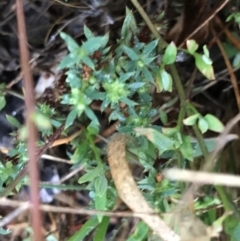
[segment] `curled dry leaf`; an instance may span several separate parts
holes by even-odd
[[[128,164],[126,158],[126,143],[127,137],[120,134],[116,134],[113,138],[108,145],[108,159],[112,177],[114,181],[119,196],[126,205],[134,212],[139,213],[138,215],[158,236],[164,241],[180,241],[179,236],[174,233],[171,228],[167,226],[163,220],[157,215],[153,215],[154,211],[149,205],[141,193],[137,186],[135,182]]]

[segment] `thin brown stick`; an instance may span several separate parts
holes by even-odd
[[[159,215],[155,213],[157,212],[149,212],[147,213],[141,210],[138,212],[116,212],[108,211],[92,210],[81,208],[82,207],[74,208],[65,207],[50,205],[40,205],[40,209],[43,211],[48,212],[61,213],[78,214],[91,215],[89,216],[96,215],[100,215],[114,217],[135,217],[139,218],[144,216],[149,217]],[[17,201],[5,198],[0,198],[0,206],[5,207],[3,206],[13,207],[17,207],[25,205],[26,205],[30,202],[25,202]]]
[[[9,223],[24,212],[29,208],[29,204],[27,201],[25,204],[21,205],[13,211],[10,213],[5,217],[1,219],[0,223],[0,227],[2,227],[8,224]]]
[[[229,30],[222,22],[218,16],[217,16],[214,18],[214,22],[219,25],[220,28],[224,30],[223,31],[228,38],[234,45],[239,51],[240,49],[240,43],[239,39],[236,38]]]
[[[63,5],[67,7],[81,9],[87,9],[88,7],[87,6],[83,6],[79,5],[81,6],[66,3],[59,0],[52,0],[55,2],[61,5]]]
[[[40,157],[42,158],[53,161],[63,163],[70,164],[68,165],[73,165],[74,163],[73,161],[62,158],[57,157],[52,155],[46,154],[44,154]]]
[[[69,173],[65,175],[65,176],[61,178],[60,183],[62,183],[66,181],[75,175],[79,172],[83,170],[84,168],[81,164],[80,166],[74,169]]]
[[[18,75],[18,76],[13,79],[6,87],[7,89],[11,89],[10,88],[21,80],[23,76],[22,75],[22,70]]]
[[[80,130],[76,132],[70,136],[65,138],[60,138],[62,139],[55,140],[51,147],[60,146],[58,145],[66,144],[70,142],[82,133],[82,129],[80,129]]]
[[[42,218],[41,213],[39,207],[40,203],[39,196],[39,185],[38,187],[39,179],[38,164],[36,160],[37,158],[37,149],[36,145],[37,137],[37,133],[35,125],[31,118],[32,115],[35,111],[35,107],[34,90],[33,83],[29,61],[29,54],[27,46],[26,29],[24,17],[23,2],[20,0],[16,0],[16,10],[18,27],[19,43],[20,50],[21,64],[24,80],[24,85],[26,93],[26,102],[25,100],[26,108],[26,120],[27,128],[29,136],[27,145],[28,147],[29,165],[30,173],[29,173],[31,185],[30,186],[30,196],[32,204],[32,208],[30,209],[32,226],[34,234],[34,240],[38,241],[42,241],[42,234],[41,230],[42,224]]]
[[[209,23],[211,19],[213,19],[214,16],[229,2],[229,0],[225,0],[215,11],[212,15],[207,18],[202,24],[186,37],[183,41],[179,46],[180,47],[178,48],[183,47],[184,44],[186,40],[191,38],[193,36],[208,23]]]
[[[220,37],[224,34],[226,33],[223,31],[229,27],[229,24],[228,24],[226,25],[222,28],[221,29],[218,33],[218,37]],[[215,37],[212,37],[212,38],[207,44],[209,50],[213,45],[214,43],[215,45]],[[215,19],[217,17],[216,15]]]
[[[116,128],[119,123],[119,121],[117,121],[110,126],[102,133],[101,132],[101,136],[106,137],[108,137],[116,131]],[[95,138],[95,143],[99,142],[101,139],[98,137]]]
[[[217,36],[217,35],[214,29],[212,27],[211,29],[212,35],[216,37],[216,42],[220,50],[224,60],[229,73],[231,82],[234,90],[236,100],[237,102],[239,112],[240,110],[240,94],[238,86],[236,77],[230,62],[226,53],[223,47],[221,42]]]

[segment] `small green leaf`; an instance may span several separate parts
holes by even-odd
[[[157,39],[151,42],[145,46],[142,53],[145,54],[150,54],[156,47],[158,45],[159,39]]]
[[[86,56],[82,58],[83,63],[85,64],[93,70],[95,70],[95,65],[93,61],[91,60],[92,59],[87,56]]]
[[[23,141],[25,141],[27,139],[28,135],[27,127],[25,126],[21,127],[18,131],[19,135],[19,139]]]
[[[105,217],[107,216],[103,217],[102,221],[101,222],[98,226],[96,230],[95,235],[93,241],[105,241],[106,239],[105,240],[106,236],[108,227],[110,219],[110,217]]]
[[[76,89],[80,88],[81,84],[81,79],[79,77],[78,73],[72,69],[70,70],[69,70],[66,72],[67,76],[66,82],[69,83],[70,87],[72,88],[76,88]]]
[[[122,48],[125,53],[131,60],[136,61],[139,59],[139,55],[131,48],[128,47],[124,45],[123,44]]]
[[[125,39],[130,36],[129,35],[137,32],[138,28],[133,14],[132,11],[127,8],[126,9],[126,17],[125,17],[121,31],[121,38],[125,40]]]
[[[6,117],[9,123],[13,126],[19,128],[21,125],[18,120],[14,117],[9,115],[6,115]]]
[[[109,35],[108,34],[104,34],[106,35],[99,37],[95,37],[88,40],[82,44],[82,48],[87,51],[87,52],[92,54],[93,53],[101,48],[104,48],[107,44],[109,39]]]
[[[162,133],[166,135],[167,136],[174,136],[177,132],[178,134],[178,129],[175,127],[170,127],[166,128],[162,128]]]
[[[96,228],[99,223],[99,222],[96,216],[92,216],[80,229],[80,230],[76,232],[73,236],[68,239],[68,241],[83,241],[86,236],[92,231]]]
[[[138,89],[144,86],[145,84],[146,86],[146,82],[135,82],[133,83],[132,83],[128,85],[129,89],[133,89],[134,90]]]
[[[240,222],[238,222],[238,223],[234,228],[232,232],[232,237],[234,241],[237,240],[235,241],[240,241]]]
[[[234,20],[236,24],[237,22],[239,25],[240,21],[240,12],[238,11],[235,12],[235,11],[227,17],[226,22],[229,22],[230,20]]]
[[[97,117],[94,112],[93,112],[91,108],[87,107],[85,109],[85,113],[91,121],[97,125],[99,124],[98,118]]]
[[[137,66],[140,68],[143,68],[145,65],[143,61],[139,59],[137,62]]]
[[[52,126],[50,118],[48,116],[44,115],[41,113],[39,113],[35,112],[32,116],[33,119],[37,127],[41,129],[50,129]]]
[[[99,167],[96,167],[96,168],[92,170],[88,170],[87,173],[86,173],[81,177],[79,178],[78,183],[80,184],[94,180],[99,174],[100,176],[101,169],[100,171]]]
[[[0,93],[0,111],[5,107],[6,103],[6,101],[5,96]]]
[[[172,90],[172,78],[170,74],[166,72],[164,68],[159,68],[158,72],[157,70],[156,79],[157,91],[158,93],[164,90],[167,91],[171,92]]]
[[[196,51],[198,49],[198,45],[195,40],[187,40],[186,45],[189,52],[189,53],[193,55]]]
[[[76,60],[77,59],[73,58],[74,57],[70,54],[65,57],[64,58],[59,65],[58,68],[61,69],[72,67],[75,63],[76,65]]]
[[[219,133],[223,131],[224,130],[224,126],[220,120],[214,116],[210,114],[206,114],[204,118],[205,120],[208,124],[208,129],[212,131],[219,132]]]
[[[99,132],[100,127],[99,129],[99,123],[98,123],[91,121],[91,122],[88,126],[87,128],[88,134],[93,135],[97,135]]]
[[[184,158],[185,158],[190,161],[193,161],[193,149],[191,143],[191,138],[190,136],[182,135],[181,134],[182,144],[180,146],[180,150]]]
[[[208,125],[207,121],[203,118],[200,118],[198,122],[198,126],[202,134],[206,132],[208,129]]]
[[[208,65],[211,65],[212,64],[212,60],[208,57],[204,55],[202,55],[202,58],[204,62]]]
[[[77,162],[78,163],[83,159],[85,158],[83,157],[86,157],[89,146],[89,144],[87,140],[85,140],[80,143],[82,144],[79,144],[74,153],[71,159],[73,162]]]
[[[106,192],[108,184],[106,177],[103,175],[98,177],[95,180],[95,190],[97,194],[101,196],[102,195]]]
[[[173,43],[175,42],[171,42],[167,47],[165,51],[162,59],[162,63],[166,65],[173,64],[175,62],[177,54],[177,49],[175,44]]]
[[[162,85],[164,90],[167,91],[172,92],[172,78],[170,74],[168,73],[163,69],[163,71],[161,73]]]
[[[11,231],[6,229],[3,229],[1,226],[0,229],[0,234],[3,235],[7,235],[11,233]]]
[[[117,127],[117,130],[122,133],[133,133],[135,127],[133,126],[124,126],[122,127]]]
[[[94,196],[95,205],[95,209],[98,210],[105,210],[106,208],[107,201],[106,192],[100,195],[96,193],[95,198]],[[100,223],[102,220],[103,216],[102,214],[98,214],[97,217]]]
[[[151,63],[158,57],[147,57],[143,55],[142,54],[141,58],[143,62],[145,65],[146,66],[151,66]]]
[[[160,155],[166,151],[168,150],[172,150],[174,147],[175,141],[172,139],[168,137],[156,130],[151,128],[135,128],[135,131],[140,134],[146,136],[149,141],[151,142],[158,148]]]
[[[146,237],[149,231],[149,227],[142,221],[140,221],[137,226],[135,232],[125,241],[141,241],[145,240]]]
[[[209,51],[210,50],[208,50],[206,45],[203,46],[204,56],[205,56],[209,58],[210,58]]]
[[[85,25],[84,24],[84,28],[83,31],[84,29],[84,34],[87,39],[90,39],[94,37],[94,35],[92,31]]]
[[[67,34],[63,32],[61,32],[60,35],[61,38],[65,41],[70,52],[72,53],[76,52],[79,47],[79,45],[77,43],[72,37]]]
[[[239,68],[240,66],[240,52],[238,52],[235,56],[233,60],[233,67],[235,68]]]
[[[213,68],[209,61],[206,56],[204,57],[201,55],[197,53],[194,53],[195,62],[196,66],[201,73],[210,80],[214,80],[215,78]]]
[[[128,73],[122,74],[119,78],[119,82],[126,82],[126,80],[128,80],[136,73],[134,72],[130,72]]]
[[[94,185],[95,183],[95,193],[96,191],[95,198],[95,208],[98,210],[105,210],[106,206],[107,199],[106,196],[108,184],[106,177],[103,174],[102,176],[98,176],[95,180]],[[102,215],[98,215],[99,222],[101,221],[103,217]]]
[[[154,79],[151,72],[150,72],[146,66],[145,65],[142,69],[142,72],[146,80],[147,79],[149,82],[154,83]]]
[[[159,111],[159,115],[161,122],[162,120],[163,125],[166,125],[168,121],[168,118],[166,112],[164,112],[161,108]]]
[[[77,110],[75,108],[68,114],[67,119],[65,125],[65,129],[72,125],[77,116]]]
[[[126,97],[122,97],[121,99],[120,97],[120,101],[121,101],[129,106],[134,106],[139,104]]]
[[[197,120],[200,116],[199,114],[195,114],[193,115],[188,117],[183,120],[183,123],[188,126],[191,126],[195,124]]]

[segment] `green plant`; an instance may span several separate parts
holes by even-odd
[[[66,121],[66,128],[70,127],[76,119],[81,120],[87,117],[90,123],[82,134],[82,142],[72,142],[76,149],[72,157],[74,161],[84,164],[86,173],[79,180],[80,185],[88,183],[86,188],[89,189],[92,200],[92,207],[99,210],[108,210],[113,207],[117,194],[112,182],[104,177],[108,167],[101,158],[100,151],[94,144],[94,138],[99,132],[99,121],[90,106],[93,101],[98,100],[102,101],[101,112],[110,107],[112,111],[109,117],[109,121],[114,120],[120,121],[118,131],[124,133],[130,133],[135,135],[135,144],[130,149],[134,159],[140,162],[146,173],[144,178],[138,182],[139,187],[143,190],[146,198],[158,211],[165,212],[171,209],[166,202],[166,198],[176,196],[177,199],[182,186],[177,183],[166,181],[158,183],[155,178],[162,168],[154,168],[153,164],[156,157],[170,153],[171,158],[166,165],[175,165],[172,161],[179,160],[177,165],[184,166],[187,160],[193,161],[195,155],[192,147],[197,144],[187,135],[182,133],[177,125],[175,128],[164,128],[151,125],[152,118],[159,114],[163,117],[165,111],[152,108],[152,97],[149,90],[156,87],[158,92],[167,91],[172,91],[173,86],[172,76],[165,69],[176,61],[177,49],[173,42],[168,45],[163,55],[160,64],[157,58],[158,39],[147,44],[139,42],[138,36],[138,30],[132,13],[127,9],[120,37],[116,46],[108,47],[108,34],[102,37],[96,36],[85,25],[84,30],[86,40],[80,46],[67,34],[61,33],[62,38],[68,46],[69,54],[60,64],[60,68],[67,68],[67,83],[71,89],[69,93],[62,97],[62,104],[72,106]],[[208,51],[205,46],[203,55],[196,53],[198,46],[194,41],[188,41],[188,51],[195,58],[198,69],[211,80],[214,76]],[[102,225],[105,232],[109,221],[98,214],[97,218],[93,217],[69,240],[82,240],[89,232],[98,227],[98,231]],[[202,116],[198,113],[195,121],[189,121],[192,117],[185,118],[184,123],[192,126],[198,118],[201,132],[208,130],[220,131],[224,128],[217,119],[211,115]],[[141,234],[136,233],[128,240],[144,240],[148,228]],[[104,234],[96,231],[94,240],[103,240]],[[202,120],[207,121],[208,125],[204,130]],[[211,127],[218,123],[218,128]],[[205,204],[205,208],[212,203]],[[159,150],[156,156],[155,149]],[[136,239],[136,235],[141,237]]]
[[[202,156],[206,157],[214,148],[217,139],[206,139],[201,135],[209,130],[217,132],[222,132],[224,126],[217,118],[210,114],[202,116],[191,104],[186,102],[184,91],[180,80],[174,66],[178,50],[174,43],[164,44],[161,39],[155,39],[148,43],[141,42],[138,37],[139,29],[136,24],[133,14],[127,8],[126,15],[121,31],[121,36],[115,45],[109,46],[109,35],[95,36],[91,30],[85,26],[84,33],[86,40],[79,44],[67,34],[62,32],[60,36],[66,43],[69,53],[60,64],[59,69],[66,69],[66,82],[71,91],[61,96],[61,104],[69,109],[65,124],[65,133],[72,131],[74,127],[79,126],[84,127],[81,135],[70,142],[73,152],[68,154],[75,165],[82,164],[85,172],[78,180],[78,187],[73,185],[59,186],[62,190],[83,189],[89,190],[89,195],[92,201],[88,208],[99,210],[112,210],[117,198],[117,192],[112,180],[105,174],[109,171],[109,167],[103,159],[105,152],[96,146],[94,140],[100,131],[100,121],[90,105],[95,101],[101,101],[101,112],[110,107],[109,121],[120,121],[116,131],[133,136],[132,143],[128,148],[130,161],[141,166],[144,172],[143,178],[137,180],[138,187],[143,191],[145,197],[157,212],[163,213],[172,211],[175,205],[168,202],[169,199],[180,199],[185,186],[175,181],[163,180],[159,182],[156,178],[163,168],[175,166],[182,168],[189,167],[196,157]],[[32,117],[43,137],[47,137],[52,134],[53,128],[58,127],[64,122],[64,118],[53,108],[46,104],[41,104]],[[99,241],[104,240],[109,223],[109,218],[99,214],[90,218],[69,240],[83,240],[89,233],[93,232],[94,240]],[[1,181],[1,188],[13,179],[17,172],[26,162],[26,148],[24,142],[25,132],[21,141],[9,154],[13,156],[18,155],[20,162],[15,166],[8,162],[0,165]],[[209,79],[214,79],[212,64],[207,47],[203,46],[203,54],[197,53],[198,45],[194,40],[188,40],[186,49],[182,50],[194,57],[196,67]],[[151,90],[158,92],[172,92],[175,83],[178,90],[178,95],[174,101],[170,101],[159,108],[153,108]],[[151,240],[151,233],[148,227],[140,221],[135,232],[128,237],[127,241]],[[168,120],[166,109],[174,105],[178,99],[181,101],[180,110],[176,126],[164,127]],[[206,199],[199,200],[195,203],[196,209],[210,207],[221,202],[210,193]],[[184,125],[193,127],[198,140],[192,138],[184,129]],[[215,221],[216,214],[209,211],[205,216],[209,225]],[[0,109],[4,107],[5,101],[3,91],[5,87],[0,85]],[[163,126],[156,126],[151,123],[156,116],[161,119]],[[237,233],[239,220],[236,218],[232,218],[233,230]],[[13,117],[8,117],[8,121],[18,129],[20,125]],[[156,158],[164,159],[164,163],[158,166],[154,165]],[[159,42],[162,49],[167,46],[159,61]],[[220,199],[226,206],[229,202],[222,194]],[[218,188],[219,193],[223,190]]]

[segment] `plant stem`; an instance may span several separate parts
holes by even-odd
[[[215,185],[215,189],[216,189],[219,196],[223,204],[225,211],[233,211],[233,213],[236,219],[240,220],[240,213],[236,205],[233,201],[231,196],[230,196],[226,190],[226,188],[222,186]]]
[[[95,157],[97,161],[99,166],[102,166],[102,160],[100,156],[99,152],[94,142],[94,139],[92,135],[88,133],[86,133],[86,136],[93,151],[95,155]]]
[[[180,132],[182,128],[182,124],[185,113],[185,96],[184,89],[177,71],[175,65],[170,65],[170,67],[171,73],[176,85],[180,100],[180,111],[177,125],[179,129]],[[158,52],[159,51],[160,51],[167,46],[167,43],[162,39],[160,34],[159,33],[156,29],[154,25],[149,18],[142,7],[139,5],[138,0],[131,0],[131,1],[138,11],[148,26],[155,38],[159,38]]]
[[[175,65],[170,65],[170,69],[174,82],[175,82],[179,97],[180,101],[180,112],[179,114],[177,126],[180,132],[182,129],[183,121],[184,115],[185,117],[186,105],[186,99],[184,89],[178,73],[176,68]]]

